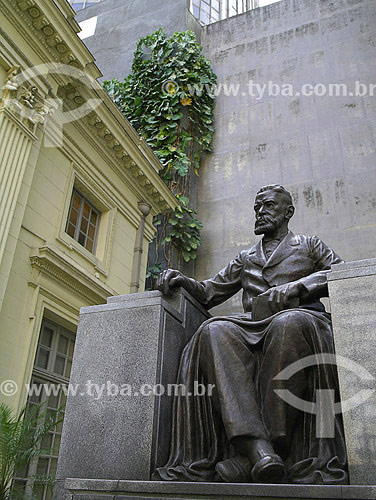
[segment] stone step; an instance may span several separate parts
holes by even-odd
[[[65,488],[69,493],[63,500],[179,500],[296,500],[312,500],[320,499],[333,500],[337,499],[376,500],[376,485],[370,486],[347,486],[299,485],[280,485],[225,483],[162,482],[152,481],[147,481],[76,479],[65,479]]]

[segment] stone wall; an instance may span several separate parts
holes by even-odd
[[[199,38],[201,31],[200,26],[187,9],[188,4],[187,0],[106,0],[106,1],[90,7],[79,12],[76,17],[77,23],[97,16],[97,23],[94,35],[85,39],[85,44],[94,55],[98,66],[106,79],[116,78],[122,80],[129,74],[133,59],[133,55],[139,39],[150,34],[162,26],[170,37],[175,31],[183,31],[190,28],[195,31]]]
[[[208,155],[203,164],[199,183],[198,204],[199,216],[204,223],[203,240],[196,266],[196,278],[203,279],[214,274],[241,250],[255,243],[256,239],[253,233],[253,198],[258,188],[268,183],[283,183],[293,194],[297,211],[292,222],[293,231],[317,235],[333,247],[345,260],[356,260],[375,256],[376,221],[376,86],[374,97],[280,96],[265,95],[260,100],[248,94],[247,81],[266,85],[269,80],[280,85],[291,84],[298,93],[302,84],[346,83],[351,93],[356,80],[366,84],[376,83],[376,2],[372,0],[284,0],[208,26],[203,30],[202,43],[206,54],[212,61],[220,83],[241,84],[238,95],[226,96],[223,92],[218,96],[215,114],[216,130],[213,154]],[[239,296],[218,309],[224,312],[240,308]]]

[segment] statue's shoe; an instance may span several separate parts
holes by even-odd
[[[247,457],[239,455],[233,457],[217,463],[215,468],[222,481],[232,483],[247,483],[251,482],[251,476],[252,466],[250,462]]]
[[[285,475],[285,469],[284,464],[281,458],[277,455],[266,455],[258,461],[253,467],[251,471],[251,475],[253,482],[258,483],[274,483],[278,484],[283,482]]]

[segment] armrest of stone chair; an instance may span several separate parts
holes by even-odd
[[[70,384],[78,389],[77,395],[68,395],[57,473],[57,485],[55,498],[65,498],[65,478],[149,480],[156,467],[164,465],[168,457],[174,396],[167,393],[168,384],[176,384],[181,354],[185,346],[202,322],[209,318],[211,314],[183,289],[179,288],[168,297],[157,291],[138,293],[108,298],[107,304],[81,308]]]

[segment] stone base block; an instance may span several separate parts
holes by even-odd
[[[376,499],[376,486],[347,486],[281,485],[213,483],[130,481],[88,480],[66,479],[65,484],[65,491],[69,492],[65,500],[160,500],[164,499],[199,500],[304,500],[322,499],[331,500],[337,499],[372,500]]]

